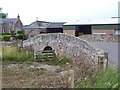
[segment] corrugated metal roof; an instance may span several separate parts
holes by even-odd
[[[17,18],[7,18],[3,19],[0,19],[0,24],[5,23],[11,23],[15,24],[17,20]]]
[[[72,22],[65,23],[64,25],[93,25],[104,24],[120,24],[120,23],[118,23],[118,19],[116,18],[111,18],[107,19],[98,19],[90,20],[92,19],[88,20],[83,20]]]

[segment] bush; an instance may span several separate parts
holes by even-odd
[[[11,35],[11,33],[10,33],[4,32],[6,33],[2,33],[2,35]]]
[[[25,61],[29,59],[29,58],[26,54],[25,52],[20,52],[20,53],[16,55],[16,60],[19,61]]]
[[[27,39],[27,37],[24,32],[24,30],[20,30],[22,31],[18,31],[16,34],[14,31],[11,31],[11,33],[6,33],[8,32],[2,33],[2,34],[0,38],[4,40],[2,41],[9,41],[9,40],[11,36],[13,37],[17,37],[17,39],[22,39],[23,40]]]
[[[10,37],[12,36],[9,35],[4,35],[2,38],[3,41],[10,41]]]
[[[20,30],[22,31],[17,31],[17,34],[24,34],[24,30]]]
[[[23,39],[25,37],[21,34],[16,34],[17,39]]]
[[[24,35],[24,30],[20,31],[19,30],[16,34],[17,39],[20,39],[25,40],[26,38],[25,33]]]

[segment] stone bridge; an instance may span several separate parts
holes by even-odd
[[[89,63],[93,66],[100,67],[106,67],[108,59],[107,61],[107,53],[106,53],[100,49],[98,48],[94,45],[85,40],[82,39],[78,37],[71,36],[66,34],[60,33],[50,33],[48,34],[41,34],[24,41],[23,42],[23,47],[27,46],[31,46],[35,49],[34,50],[35,53],[39,51],[40,52],[42,52],[45,48],[49,46],[50,47],[55,51],[56,55],[65,55],[71,58],[75,61],[83,63],[84,62]]]

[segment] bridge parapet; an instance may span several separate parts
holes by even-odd
[[[43,51],[43,49],[47,46],[48,46],[52,47],[56,54],[59,55],[65,55],[70,57],[74,60],[78,62],[82,62],[80,63],[87,62],[85,61],[92,63],[90,64],[97,67],[100,66],[101,68],[101,64],[106,67],[107,63],[107,60],[106,53],[94,45],[87,41],[81,38],[72,36],[66,34],[60,33],[51,33],[47,34],[41,34],[24,41],[23,42],[23,46],[33,46],[34,49],[36,53],[38,51]]]

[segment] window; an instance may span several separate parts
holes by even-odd
[[[115,35],[120,35],[120,30],[114,30]]]
[[[4,31],[6,30],[2,29],[2,33],[6,32]]]
[[[9,29],[9,33],[11,33],[11,29]]]

